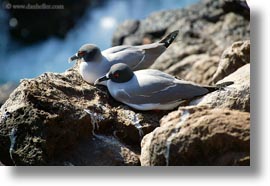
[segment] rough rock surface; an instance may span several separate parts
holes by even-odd
[[[70,152],[66,154],[63,154],[57,158],[57,161],[52,164],[57,165],[82,166],[99,166],[103,165],[110,166],[122,166],[126,165],[131,166],[139,166],[140,164],[139,155],[133,152],[130,148],[119,142],[119,140],[112,136],[96,135],[86,140],[81,142]]]
[[[162,113],[156,113],[151,112],[143,113],[137,113],[122,105],[110,98],[106,88],[102,87],[94,87],[84,82],[76,70],[70,70],[62,74],[50,73],[46,73],[37,78],[28,80],[23,80],[19,86],[1,108],[1,115],[0,136],[1,140],[0,149],[1,153],[0,157],[3,163],[12,164],[12,160],[17,165],[30,165],[53,164],[55,158],[69,152],[83,140],[89,139],[96,132],[108,135],[115,136],[120,140],[133,145],[134,149],[139,148],[141,138],[158,126],[159,119],[163,116]],[[8,152],[10,147],[12,147],[12,151]],[[10,141],[8,136],[12,136]]]
[[[233,43],[232,46],[231,46],[224,51],[221,57],[218,68],[216,72],[213,77],[213,82],[217,82],[217,81],[222,79],[228,75],[232,73],[242,66],[247,64],[250,63],[250,40],[246,40],[248,41],[241,41]]]
[[[216,83],[218,84],[223,82],[232,81],[235,83],[227,87],[222,90],[213,92],[201,98],[196,99],[191,102],[191,105],[195,104],[198,105],[207,105],[213,108],[226,108],[244,111],[249,112],[250,110],[250,64],[247,64],[228,76]]]
[[[207,54],[200,54],[196,55],[191,55],[183,59],[181,62],[177,63],[166,70],[164,71],[167,73],[172,74],[180,78],[185,77],[184,79],[195,82],[201,84],[211,84],[211,79],[215,73],[216,71],[216,66],[218,65],[219,57],[217,56],[210,56]],[[188,70],[185,69],[190,69]]]
[[[234,42],[242,40],[249,39],[250,35],[249,13],[249,9],[244,2],[237,1],[209,0],[205,0],[185,9],[179,9],[154,13],[145,19],[141,20],[136,31],[129,32],[130,28],[124,24],[119,26],[122,30],[122,36],[117,33],[113,39],[113,44],[128,44],[135,45],[157,41],[169,33],[175,30],[180,30],[178,37],[174,43],[169,47],[165,53],[161,55],[153,65],[152,68],[158,69],[187,80],[191,80],[198,83],[209,84],[212,80],[214,74],[218,66],[219,58],[225,49],[230,46]],[[206,67],[203,67],[204,62],[206,63]],[[211,69],[206,68],[211,66]]]
[[[250,154],[250,117],[249,113],[236,111],[217,109],[210,109],[197,107],[189,108],[187,107],[171,113],[161,120],[161,127],[156,128],[155,130],[143,138],[142,143],[141,162],[142,166],[181,165],[249,165],[250,161],[249,152]]]

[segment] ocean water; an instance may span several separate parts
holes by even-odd
[[[153,12],[163,10],[174,9],[188,6],[197,2],[200,0],[119,0],[107,0],[109,1],[102,6],[89,10],[72,30],[70,30],[65,39],[60,39],[52,37],[42,42],[30,46],[26,46],[13,49],[10,45],[17,45],[12,41],[10,40],[7,30],[8,28],[1,23],[0,36],[0,84],[8,82],[17,82],[21,79],[26,78],[33,78],[45,72],[62,72],[73,66],[73,64],[68,63],[68,58],[75,53],[82,44],[89,43],[95,44],[103,50],[110,47],[111,45],[112,36],[118,24],[122,23],[125,19],[143,19]],[[0,17],[8,19],[6,14],[0,9]]]

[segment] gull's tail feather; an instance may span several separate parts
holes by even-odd
[[[177,36],[179,32],[179,30],[175,30],[177,31],[174,31],[166,36],[165,38],[158,42],[160,43],[164,43],[166,48],[170,46],[170,44],[174,41]]]

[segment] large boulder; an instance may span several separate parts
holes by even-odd
[[[128,108],[113,100],[105,87],[95,87],[84,82],[78,73],[74,68],[61,74],[53,73],[46,73],[34,79],[28,79],[22,80],[20,84],[1,108],[0,113],[1,120],[0,129],[0,152],[1,150],[0,160],[5,164],[28,165],[43,165],[54,164],[58,158],[75,150],[81,144],[88,140],[88,147],[92,142],[90,137],[94,135],[101,134],[109,136],[115,136],[116,140],[122,141],[126,144],[130,145],[135,149],[139,149],[141,138],[159,125],[159,120],[166,112],[157,113],[153,112],[136,112]],[[99,144],[104,146],[104,142]],[[118,153],[117,150],[112,152]]]
[[[155,130],[144,137],[142,141],[142,149],[140,158],[142,166],[160,166],[171,165],[175,166],[180,165],[250,165],[250,114],[246,112],[233,111],[225,109],[210,109],[206,107],[185,107],[173,112],[166,116],[161,121],[161,127],[156,128]]]
[[[1,121],[0,130],[3,135],[11,135],[11,131],[14,131],[12,135],[13,140],[5,140],[5,147],[2,146],[1,152],[7,152],[7,148],[12,146],[10,154],[14,162],[19,165],[27,165],[44,164],[58,152],[63,152],[77,143],[79,139],[86,138],[93,129],[90,116],[84,110],[91,106],[93,107],[94,102],[89,101],[95,98],[101,103],[102,96],[106,96],[99,91],[94,91],[94,87],[85,87],[75,83],[74,80],[78,76],[73,76],[71,72],[68,72],[66,77],[60,74],[46,73],[35,79],[31,80],[23,80],[19,86],[10,96],[10,97],[1,108]],[[88,104],[83,104],[80,99],[89,100]]]

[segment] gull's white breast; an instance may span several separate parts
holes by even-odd
[[[89,83],[92,84],[99,78],[103,76],[109,71],[110,65],[106,63],[109,63],[107,62],[102,61],[100,62],[86,62],[82,61],[79,66],[79,72],[84,80]],[[104,82],[100,84],[102,84],[106,85],[106,82]]]

